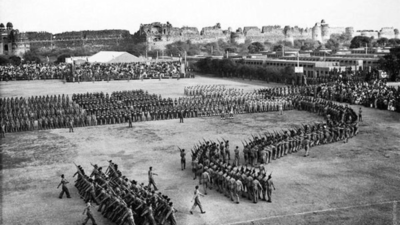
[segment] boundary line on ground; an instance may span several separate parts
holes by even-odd
[[[400,202],[400,198],[399,200],[391,200],[374,203],[364,204],[356,205],[341,207],[331,208],[319,210],[302,212],[291,214],[278,215],[260,218],[243,221],[230,223],[226,223],[225,225],[231,225],[247,223],[255,222],[265,220],[284,217],[293,216],[304,215],[314,213],[320,213],[324,212],[340,210],[354,208],[369,206],[375,205],[379,205],[393,203],[393,204],[399,202]]]

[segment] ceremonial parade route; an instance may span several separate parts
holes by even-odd
[[[303,111],[292,110],[284,111],[283,115],[273,112],[235,115],[233,119],[221,120],[218,116],[185,119],[183,124],[179,123],[179,119],[133,123],[133,128],[128,128],[128,124],[118,124],[75,128],[73,133],[69,133],[67,128],[26,132],[8,133],[1,141],[1,180],[2,224],[62,225],[82,224],[84,203],[73,184],[76,178],[72,177],[76,170],[74,163],[82,166],[89,174],[93,168],[91,162],[106,169],[109,159],[118,164],[121,171],[128,179],[148,184],[147,170],[152,165],[158,190],[171,198],[177,211],[177,223],[182,225],[219,224],[392,224],[400,217],[400,171],[400,113],[362,107],[363,119],[359,127],[359,134],[346,143],[338,142],[311,148],[309,157],[303,157],[304,150],[272,161],[266,165],[267,173],[273,172],[273,178],[276,189],[273,193],[273,203],[260,201],[256,204],[242,198],[240,204],[235,204],[223,195],[214,190],[208,191],[208,195],[201,199],[206,215],[195,211],[194,216],[189,213],[194,188],[199,182],[192,177],[190,150],[201,139],[214,140],[223,138],[230,141],[231,150],[239,146],[242,164],[243,156],[241,141],[256,133],[289,128],[304,123],[324,121],[322,117]],[[242,88],[247,91],[265,87],[275,87],[279,84],[237,79],[223,79],[196,75],[196,79],[127,81],[64,83],[58,80],[5,82],[0,83],[1,98],[67,94],[93,92],[107,92],[140,89],[167,97],[177,98],[183,96],[184,86],[223,84],[228,88]],[[65,174],[72,199],[57,198],[61,189],[57,189],[61,174]],[[178,147],[187,149],[186,170],[180,170],[180,157]],[[96,205],[93,214],[98,224],[113,224],[98,213]],[[358,111],[359,106],[349,106]]]

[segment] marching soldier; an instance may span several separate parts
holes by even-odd
[[[150,189],[152,184],[156,192],[158,190],[157,188],[153,177],[154,175],[157,176],[157,174],[153,172],[152,171],[152,167],[149,167],[148,175],[149,181],[148,187],[149,187]]]
[[[260,183],[256,177],[254,175],[254,179],[252,184],[253,186],[253,202],[256,203],[257,203],[259,198],[260,190],[262,191],[263,189]]]
[[[268,200],[266,201],[272,203],[272,187],[275,191],[276,190],[272,180],[272,178],[271,173],[268,177],[267,182],[266,180],[267,192]]]
[[[61,181],[57,188],[57,190],[60,186],[61,184],[62,186],[62,190],[59,196],[59,197],[61,200],[64,194],[65,192],[67,197],[67,198],[71,198],[69,191],[66,185],[66,184],[70,183],[64,178],[64,174],[62,174],[61,177]]]
[[[236,203],[239,204],[239,196],[244,189],[243,185],[240,179],[238,179],[236,180],[236,184],[235,193]]]
[[[204,197],[204,195],[198,190],[199,186],[196,186],[195,188],[194,195],[191,201],[193,202],[194,200],[194,203],[190,211],[191,214],[193,214],[193,211],[197,205],[199,207],[202,214],[206,213],[207,212],[203,211],[202,206],[200,200],[200,196]]]
[[[209,188],[210,178],[210,176],[207,170],[209,168],[205,167],[204,170],[203,174],[201,176],[202,183],[205,196],[206,194],[207,196],[207,188]]]
[[[83,221],[83,225],[85,225],[89,220],[90,219],[93,225],[96,225],[96,222],[91,211],[91,205],[90,201],[88,201],[86,207],[83,212],[82,214],[83,216],[86,212],[86,218],[84,222]]]

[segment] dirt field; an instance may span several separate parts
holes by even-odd
[[[282,116],[273,113],[238,115],[231,121],[222,121],[218,117],[187,119],[183,125],[177,120],[135,123],[133,128],[128,129],[126,125],[111,125],[81,128],[76,128],[74,133],[68,133],[68,129],[7,134],[5,139],[1,139],[2,173],[1,208],[3,224],[82,224],[84,204],[73,185],[75,169],[74,162],[83,166],[87,171],[91,170],[90,162],[104,167],[108,165],[107,160],[111,159],[117,163],[124,175],[131,179],[146,183],[148,166],[153,166],[154,172],[160,175],[155,179],[159,189],[170,197],[179,211],[177,214],[178,224],[367,224],[394,224],[394,218],[400,219],[400,204],[394,212],[394,202],[400,201],[400,114],[385,111],[363,108],[363,117],[365,122],[361,123],[359,135],[345,143],[338,143],[311,148],[311,157],[303,158],[304,152],[288,155],[267,165],[267,171],[273,171],[273,179],[277,189],[273,194],[273,203],[260,202],[256,205],[244,198],[238,206],[213,189],[202,201],[206,214],[195,213],[190,216],[191,199],[193,190],[198,181],[194,181],[191,171],[189,154],[187,160],[189,165],[185,171],[180,171],[179,147],[189,149],[201,139],[229,139],[232,147],[238,145],[242,151],[241,141],[255,133],[272,129],[286,128],[293,125],[322,119],[312,114],[298,111],[288,111]],[[203,77],[197,77],[193,79],[172,80],[120,81],[93,83],[67,84],[57,81],[0,82],[0,97],[28,96],[65,93],[108,92],[119,90],[141,89],[168,97],[182,97],[184,86],[199,84],[224,84],[228,87],[251,89],[277,85],[253,81],[232,80]],[[71,183],[69,187],[73,199],[57,199],[60,189],[56,189],[62,173]],[[95,217],[99,224],[112,224],[95,211]]]

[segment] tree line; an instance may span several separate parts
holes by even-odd
[[[231,59],[223,58],[225,59],[215,59],[208,57],[199,60],[194,66],[195,66],[197,70],[203,73],[212,74],[221,77],[235,77],[245,79],[253,79],[262,80],[268,82],[274,82],[292,84],[296,77],[293,67],[286,67],[282,69],[273,68],[264,66],[252,66],[244,64],[244,60],[242,59],[236,62]]]

